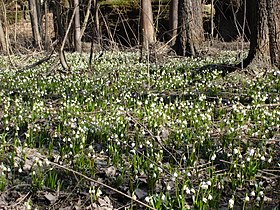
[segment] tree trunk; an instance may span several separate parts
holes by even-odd
[[[75,14],[74,24],[75,30],[74,28],[75,34],[75,38],[74,36],[75,42],[75,51],[80,53],[82,50],[81,35],[80,18],[79,4],[79,0],[74,0],[74,8],[77,7]]]
[[[0,49],[3,54],[7,54],[7,47],[6,42],[5,35],[1,19],[0,22],[0,44],[1,48]]]
[[[178,22],[178,0],[171,0],[169,4],[169,26],[170,34],[169,32],[170,38],[170,44],[171,46],[175,44],[177,34]]]
[[[271,63],[279,68],[280,68],[280,4],[279,0],[267,0],[268,21],[269,35],[269,43],[270,51]]]
[[[202,16],[202,8],[201,1],[195,0],[179,0],[178,19],[178,35],[176,40],[175,49],[178,55],[185,56],[195,56],[198,54],[198,50],[204,39],[203,23]]]
[[[7,20],[7,13],[6,6],[4,2],[5,1],[1,1],[0,10],[0,47],[2,48],[0,48],[4,54],[9,54],[9,34],[7,26],[8,25]]]
[[[100,29],[99,14],[99,5],[97,1],[98,0],[93,0],[93,9],[94,7],[93,11],[94,21],[93,30],[94,34],[93,37],[95,36],[97,40],[96,40],[99,47],[100,48],[101,48],[102,40],[102,30]],[[92,37],[92,46],[94,43],[94,41]]]
[[[39,47],[39,49],[42,49],[41,36],[40,32],[40,28],[41,26],[39,25],[41,21],[40,20],[38,8],[39,8],[39,4],[40,4],[38,0],[28,0],[29,4],[30,14],[31,23],[32,27],[32,30],[34,42],[35,47]]]
[[[275,65],[279,67],[279,47],[280,27],[279,20],[280,5],[278,0],[249,0],[247,7],[251,10],[247,12],[251,15],[250,16],[249,23],[251,32],[250,47],[249,53],[246,59],[242,63],[237,66],[241,66],[250,68],[253,70],[257,70],[267,68],[271,65]]]
[[[44,40],[44,47],[46,51],[49,51],[50,49],[51,43],[51,39],[49,33],[49,15],[48,17],[49,9],[48,11],[49,1],[47,0],[45,0],[44,4],[44,8],[45,22]]]
[[[70,17],[71,19],[72,12],[70,12],[71,4],[70,0],[63,0],[65,1],[59,0],[55,0],[57,1],[53,1],[53,12],[54,20],[53,18],[54,24],[54,29],[56,38],[59,42],[61,44],[64,39],[66,33],[66,29],[68,28]],[[65,44],[69,49],[71,45],[71,36],[68,36],[65,41]],[[70,35],[73,35],[72,32],[73,31],[69,31]]]
[[[149,45],[154,43],[155,41],[155,35],[153,21],[153,17],[151,0],[141,0],[141,14],[142,32],[142,48],[147,51],[148,49],[149,51]]]

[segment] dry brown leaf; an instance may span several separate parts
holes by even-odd
[[[58,197],[50,193],[47,193],[43,196],[52,204],[53,204],[57,201]]]
[[[134,192],[135,194],[139,200],[143,199],[149,194],[147,192],[141,189],[137,188],[137,190],[136,188]]]

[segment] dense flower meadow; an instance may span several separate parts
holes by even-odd
[[[136,201],[142,202],[155,209],[181,209],[256,208],[275,207],[279,205],[280,147],[280,71],[272,69],[263,76],[253,76],[240,71],[225,75],[210,65],[217,63],[235,63],[234,53],[226,52],[215,58],[168,58],[157,63],[140,62],[138,53],[123,53],[107,52],[101,57],[95,59],[92,67],[88,69],[88,55],[68,54],[67,59],[71,67],[70,71],[65,72],[54,57],[47,62],[30,69],[12,68],[7,57],[0,58],[0,187],[2,194],[0,205],[8,206],[17,205],[32,209],[48,206],[52,208],[58,208],[66,205],[79,206],[83,209],[105,208],[109,209],[125,207],[132,209],[149,208]],[[29,64],[37,60],[14,56],[14,63]],[[127,197],[116,192],[122,191]],[[207,69],[200,69],[209,64]]]

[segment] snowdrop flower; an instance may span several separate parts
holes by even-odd
[[[102,196],[102,192],[98,187],[96,194],[96,195],[98,198],[101,194]]]
[[[216,154],[213,154],[211,158],[211,159],[213,162],[216,158]]]
[[[148,195],[146,198],[145,196],[145,200],[148,204],[150,200],[150,197]]]
[[[229,201],[229,207],[231,210],[234,206],[234,201],[235,200],[231,199]]]
[[[189,188],[185,185],[184,184],[183,190],[187,193],[185,194],[190,194],[191,192]]]
[[[272,162],[272,158],[271,157],[268,159],[268,163],[271,163]]]
[[[204,182],[202,182],[201,188],[206,190],[207,188],[208,190],[208,184],[207,184]]]
[[[250,149],[249,151],[249,155],[252,156],[254,155],[255,151],[254,149]]]
[[[171,190],[171,186],[168,184],[166,188],[168,192],[169,191]]]
[[[249,194],[253,197],[255,196],[255,192],[253,191]]]

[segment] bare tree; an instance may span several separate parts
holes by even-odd
[[[10,49],[9,43],[8,29],[7,24],[8,26],[7,16],[7,12],[5,3],[3,0],[1,1],[0,10],[0,42],[1,46],[0,50],[2,47],[2,52],[9,55]]]
[[[82,50],[81,35],[80,18],[79,1],[80,0],[74,0],[75,16],[74,20],[74,24],[75,38],[74,36],[75,42],[75,51],[77,52],[81,52]]]
[[[203,22],[202,17],[202,6],[200,0],[179,0],[178,19],[178,35],[176,40],[175,49],[178,55],[187,56],[193,56],[197,55],[199,47],[204,40]]]
[[[249,23],[251,32],[250,47],[249,53],[247,57],[239,66],[248,67],[253,69],[267,68],[271,64],[275,66],[280,66],[280,60],[279,56],[280,50],[280,20],[279,16],[280,10],[280,2],[277,0],[249,0],[247,7],[251,10],[247,12],[251,15],[250,16]]]
[[[170,44],[173,45],[175,44],[177,34],[178,20],[178,0],[171,0],[169,4],[169,22],[170,38]]]
[[[30,13],[30,16],[32,28],[33,37],[34,41],[34,45],[40,49],[42,49],[42,45],[41,30],[42,26],[41,28],[40,13],[39,9],[40,7],[40,1],[38,0],[28,0]]]
[[[2,22],[1,17],[0,19],[0,44],[1,48],[0,49],[3,54],[6,54],[7,52],[7,47],[6,42],[5,35]]]
[[[153,18],[152,5],[151,0],[141,0],[141,19],[142,27],[141,25],[142,31],[142,48],[145,50],[149,50],[149,45],[154,43],[156,39],[155,38],[155,34],[153,22]]]
[[[49,8],[49,0],[45,0],[44,3],[44,7],[45,23],[44,39],[44,47],[46,51],[50,50],[51,42],[49,27],[50,20],[49,19],[48,12],[49,14],[48,6]]]

